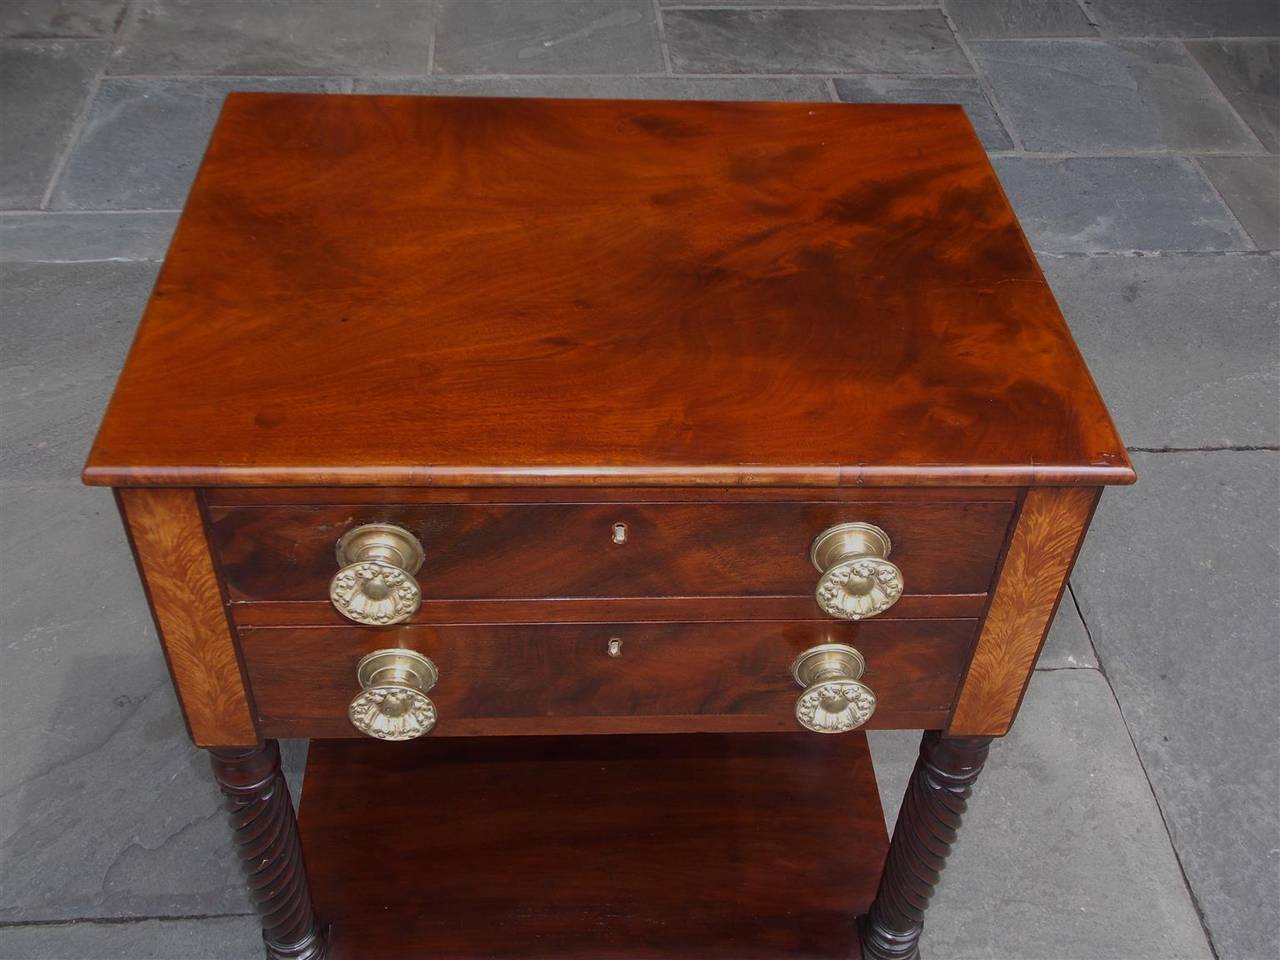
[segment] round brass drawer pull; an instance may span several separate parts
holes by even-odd
[[[438,678],[438,670],[430,659],[409,649],[385,649],[372,652],[361,659],[357,667],[357,675],[362,691],[349,704],[348,715],[351,722],[361,733],[379,739],[393,741],[409,740],[426,734],[434,727],[437,717],[434,703],[424,694],[433,688]]]
[[[841,733],[856,729],[866,723],[874,713],[877,701],[874,692],[859,679],[865,671],[865,659],[858,650],[848,645],[833,643],[819,645],[804,651],[793,663],[791,671],[796,683],[805,688],[795,705],[795,714],[799,723],[811,731],[827,734]]]
[[[402,622],[413,616],[421,604],[421,591],[414,577],[423,564],[424,554],[421,544],[411,533],[395,525],[373,523],[349,530],[338,542],[336,552],[339,570],[330,583],[330,599],[337,610],[350,620],[367,625],[388,625]]]
[[[891,541],[885,531],[869,523],[849,522],[836,525],[819,534],[811,545],[810,560],[821,574],[815,594],[817,603],[826,614],[840,619],[857,620],[878,615],[891,607],[902,595],[904,584],[902,571],[887,559],[892,549]]]

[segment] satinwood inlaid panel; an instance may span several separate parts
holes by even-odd
[[[364,654],[387,647],[409,647],[431,658],[441,673],[430,695],[439,713],[435,736],[504,734],[795,730],[794,704],[801,691],[788,671],[795,657],[810,646],[830,642],[852,643],[867,659],[866,681],[880,700],[869,726],[917,728],[941,725],[947,717],[976,635],[977,620],[841,622],[731,622],[688,624],[622,623],[411,627],[385,630],[350,628],[254,628],[241,630],[241,641],[262,729],[267,736],[343,737],[356,735],[346,716],[347,705],[359,691],[355,667]],[[609,641],[620,641],[619,656],[609,656]]]
[[[540,100],[234,93],[229,96],[84,474],[88,482],[125,485],[406,485],[621,484],[852,485],[1122,483],[1133,479],[1125,452],[976,136],[959,106]]]
[[[1096,489],[1048,488],[1029,491],[1018,518],[1000,579],[983,626],[979,642],[947,733],[957,736],[1005,734],[1010,728],[1051,623],[1100,494]]]
[[[367,522],[393,523],[410,531],[422,542],[427,558],[417,576],[426,602],[457,599],[812,596],[819,574],[808,558],[811,540],[825,529],[844,520],[860,520],[884,527],[893,541],[891,559],[902,569],[908,595],[987,593],[1015,504],[1008,501],[922,502],[625,503],[501,503],[212,507],[210,533],[232,601],[324,601],[335,569],[334,544],[344,532]]]
[[[205,534],[199,502],[195,491],[178,489],[125,489],[118,492],[118,502],[134,552],[180,703],[193,741],[204,746],[255,744],[257,733],[229,622]]]

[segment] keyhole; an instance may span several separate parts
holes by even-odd
[[[617,637],[612,637],[608,642],[607,652],[610,657],[616,658],[621,656],[622,652],[622,639]]]
[[[622,522],[616,522],[612,528],[612,539],[615,544],[624,544],[627,540],[627,525]]]

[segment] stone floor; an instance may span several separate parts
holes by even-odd
[[[1277,304],[1280,300],[1280,7],[1272,0],[336,0],[0,0],[0,253],[3,287],[0,631],[0,958],[231,960],[261,956],[204,760],[188,745],[109,493],[79,487],[77,473],[225,92],[236,89],[876,101],[959,101],[969,110],[1129,444],[1141,483],[1106,495],[1014,734],[996,745],[922,944],[930,958],[1275,958],[1280,952],[1278,523]],[[890,817],[914,751],[913,735],[874,735]],[[288,767],[297,773],[305,747],[291,744]]]

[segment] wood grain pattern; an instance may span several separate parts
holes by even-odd
[[[812,596],[819,575],[807,556],[814,537],[838,521],[861,520],[882,526],[893,540],[892,560],[903,570],[907,595],[987,594],[1014,508],[1010,502],[930,502],[868,502],[524,504],[474,504],[344,505],[210,508],[210,536],[231,600],[309,601],[326,598],[336,567],[333,544],[348,530],[365,523],[384,522],[405,527],[423,543],[427,559],[417,576],[427,605],[436,600],[755,596]],[[614,543],[613,526],[626,523],[626,543]]]
[[[87,483],[123,485],[693,485],[772,486],[1101,484],[1133,479],[1127,456],[979,142],[959,106],[560,100],[232,93],[228,98],[85,471]]]
[[[311,744],[299,816],[317,911],[332,924],[332,960],[859,960],[855,917],[870,906],[888,840],[865,736],[857,733],[827,737],[805,734],[753,736],[536,738],[420,741],[391,744],[368,741],[318,741]]]
[[[1019,515],[976,650],[947,731],[950,736],[1003,736],[1012,725],[1100,494],[1099,488],[1045,488],[1028,491]]]
[[[249,700],[204,531],[196,492],[183,489],[120,489],[117,496],[192,741],[201,746],[252,745],[258,741]]]
[[[941,727],[947,717],[976,636],[977,620],[905,621],[658,624],[642,623],[411,627],[379,631],[359,628],[245,629],[241,641],[264,736],[351,737],[346,707],[357,692],[356,663],[369,651],[394,646],[416,649],[436,662],[441,678],[430,694],[440,716],[433,736],[610,732],[795,731],[794,704],[801,691],[789,673],[793,659],[806,648],[825,642],[850,642],[866,656],[865,679],[880,700],[869,726],[880,728]],[[621,657],[607,656],[608,641],[617,636],[623,643]]]

